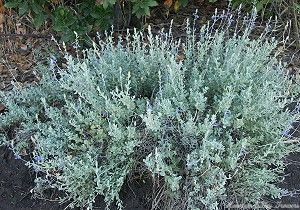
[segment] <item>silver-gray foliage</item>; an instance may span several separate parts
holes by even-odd
[[[289,143],[288,138],[282,134],[298,116],[283,109],[293,99],[291,81],[280,64],[272,54],[277,42],[264,35],[254,41],[249,38],[250,30],[246,28],[244,33],[235,33],[228,39],[226,31],[210,32],[210,27],[203,27],[198,33],[188,28],[187,39],[183,43],[173,41],[170,32],[156,37],[149,31],[148,36],[136,32],[117,43],[110,36],[103,42],[84,52],[84,58],[79,59],[66,55],[67,69],[60,70],[58,78],[53,68],[40,67],[43,76],[40,83],[27,88],[16,87],[12,92],[2,92],[1,96],[8,111],[0,116],[0,143],[9,145],[18,154],[25,150],[32,152],[35,159],[26,163],[44,175],[36,179],[36,194],[47,188],[57,188],[65,192],[64,201],[71,200],[73,205],[91,207],[97,195],[103,195],[108,207],[114,200],[122,210],[122,202],[119,197],[120,190],[126,179],[130,179],[133,170],[152,176],[153,182],[159,182],[163,186],[164,208],[185,209],[217,209],[224,205],[237,201],[241,204],[255,204],[266,196],[279,197],[282,190],[276,186],[284,169],[283,158],[295,150],[297,145]]]

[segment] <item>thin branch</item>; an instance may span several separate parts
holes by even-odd
[[[32,38],[36,38],[51,39],[52,35],[51,34],[47,35],[43,35],[31,34],[0,34],[0,39],[4,39],[2,38],[6,39],[15,38],[21,37]]]

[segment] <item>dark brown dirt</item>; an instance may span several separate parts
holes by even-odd
[[[59,210],[64,209],[65,205],[61,205],[57,202],[36,199],[32,198],[32,193],[30,192],[34,185],[34,173],[31,173],[21,160],[16,160],[12,152],[8,148],[4,147],[0,147],[0,210],[31,210],[35,209],[46,210]]]
[[[294,154],[287,158],[287,164],[289,164],[285,171],[285,178],[282,184],[281,185],[282,187],[289,190],[290,192],[279,201],[280,202],[279,207],[281,207],[281,209],[300,209],[300,154]]]

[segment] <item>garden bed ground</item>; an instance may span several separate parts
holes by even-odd
[[[22,20],[15,17],[12,21],[21,23],[8,29],[14,28],[15,31],[10,31],[11,36],[0,36],[0,90],[11,90],[11,80],[15,79],[22,85],[32,82],[34,78],[32,71],[37,62],[43,62],[44,57],[39,56],[44,53],[55,52],[55,44],[50,41],[50,36],[46,35],[39,36],[38,33],[47,34],[47,30],[42,32],[32,33],[22,25]],[[6,147],[0,147],[0,210],[59,210],[67,208],[67,203],[61,204],[56,200],[61,193],[55,192],[50,192],[47,200],[43,199],[33,198],[31,191],[34,185],[34,179],[36,174],[28,169],[21,160],[16,160],[12,152]],[[285,178],[281,186],[291,191],[289,195],[278,201],[272,201],[274,209],[278,203],[279,209],[300,209],[300,154],[294,154],[286,159],[288,165]],[[199,0],[180,13],[164,17],[160,11],[156,11],[157,15],[153,17],[150,21],[155,28],[159,29],[169,24],[171,19],[175,18],[174,25],[182,26],[174,29],[175,36],[180,36],[183,25],[186,18],[191,16],[196,9],[199,9],[201,20],[204,23],[208,20],[216,7],[223,9],[227,7],[222,2],[213,6],[210,4],[201,4]],[[146,182],[140,183],[133,181],[123,188],[121,196],[127,210],[149,209],[149,199],[153,193],[148,190],[151,186],[150,182]],[[300,65],[299,52],[292,48],[287,50],[283,56],[292,73],[300,73],[299,69]],[[104,209],[104,202],[100,199],[95,202],[95,209]],[[294,124],[295,132],[292,133],[294,137],[300,137],[300,129],[298,129],[298,124]],[[0,114],[4,108],[1,104],[0,99]],[[7,35],[8,28],[1,32]]]
[[[3,210],[60,210],[64,209],[68,206],[67,203],[61,205],[57,200],[59,193],[55,192],[49,193],[46,200],[32,197],[31,189],[33,188],[34,184],[35,173],[30,171],[23,163],[21,160],[16,160],[12,152],[7,147],[0,147],[0,209]],[[149,197],[151,193],[149,191],[150,185],[146,183],[140,183],[132,181],[131,183],[124,187],[123,193],[121,195],[122,199],[127,210],[146,210],[149,205]],[[95,209],[104,209],[105,207],[104,202],[100,197],[95,204]],[[116,209],[113,206],[112,209]]]

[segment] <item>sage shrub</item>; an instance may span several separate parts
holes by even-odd
[[[171,32],[154,35],[149,27],[148,35],[136,31],[116,41],[112,35],[107,35],[105,40],[82,52],[83,57],[76,57],[66,54],[67,69],[58,69],[53,59],[50,66],[40,66],[37,70],[41,76],[40,82],[23,88],[15,84],[15,88],[9,92],[1,92],[1,101],[6,107],[6,111],[0,115],[0,131],[1,143],[9,146],[20,159],[30,154],[32,158],[25,163],[37,172],[35,194],[42,194],[44,190],[56,188],[64,192],[63,201],[71,202],[71,206],[92,208],[96,196],[103,196],[108,207],[115,202],[120,210],[124,206],[119,196],[120,191],[125,181],[132,178],[133,172],[143,174],[152,180],[153,186],[161,194],[153,197],[153,208],[173,209],[218,209],[231,203],[248,204],[254,205],[268,197],[280,197],[283,191],[277,185],[284,171],[284,157],[297,150],[298,144],[282,133],[288,131],[299,114],[290,112],[283,108],[295,99],[297,93],[293,87],[294,81],[290,79],[273,52],[277,44],[276,40],[265,34],[254,40],[250,38],[251,27],[244,28],[242,33],[234,33],[228,37],[229,27],[212,31],[212,26],[205,26],[198,30],[188,25],[186,40],[173,40]]]

